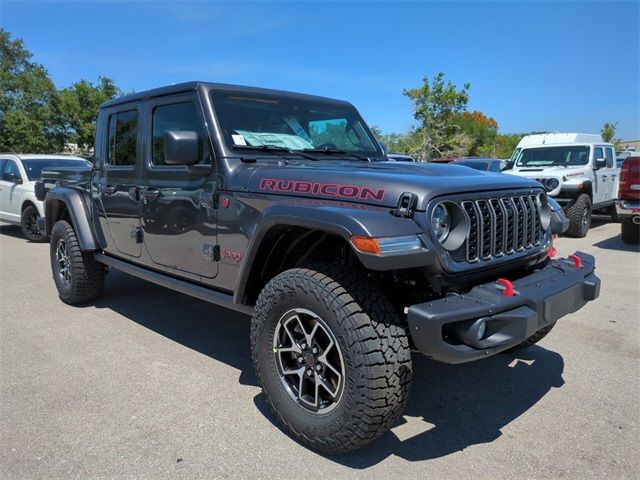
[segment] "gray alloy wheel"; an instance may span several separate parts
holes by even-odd
[[[274,331],[273,350],[280,378],[289,396],[305,409],[318,414],[327,413],[335,408],[342,395],[345,373],[343,356],[339,345],[330,329],[320,317],[309,310],[301,308],[295,308],[288,311],[280,318]]]
[[[64,238],[60,238],[57,243],[56,248],[56,253],[55,253],[57,269],[57,274],[64,285],[69,286],[71,283],[71,271],[69,258],[66,243]]]

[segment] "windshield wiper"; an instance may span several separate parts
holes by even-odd
[[[304,152],[317,153],[321,153],[331,155],[347,155],[362,161],[372,162],[370,158],[359,155],[358,154],[335,148],[330,148],[307,148],[303,149]]]
[[[300,151],[294,150],[288,148],[275,145],[268,144],[258,145],[259,146],[251,145],[235,145],[231,148],[238,149],[245,149],[263,151],[268,151],[277,153],[284,152],[310,160],[317,161],[318,159],[314,157],[305,154]],[[284,156],[280,155],[284,158]]]

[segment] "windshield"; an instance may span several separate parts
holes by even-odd
[[[363,156],[381,157],[383,153],[369,130],[355,109],[348,105],[304,99],[241,92],[213,91],[211,95],[218,121],[227,145],[233,148],[246,148],[268,146],[298,151],[311,150],[340,150]]]
[[[39,180],[41,177],[41,173],[44,168],[57,167],[92,166],[91,162],[86,160],[64,159],[32,159],[30,160],[23,160],[23,165],[27,174],[29,181]]]
[[[517,166],[565,166],[586,165],[589,161],[589,146],[559,146],[557,147],[549,147],[522,149],[517,161]]]

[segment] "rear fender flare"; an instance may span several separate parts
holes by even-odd
[[[56,187],[48,192],[44,202],[44,207],[46,222],[46,234],[50,235],[54,223],[59,220],[61,211],[64,207],[67,210],[77,237],[81,250],[86,251],[95,251],[99,249],[98,243],[96,242],[94,232],[91,226],[90,217],[89,199],[87,199],[87,194],[76,189],[65,187]]]

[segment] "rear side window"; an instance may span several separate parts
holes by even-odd
[[[178,103],[161,105],[154,108],[153,113],[152,164],[156,166],[161,166],[166,165],[164,155],[164,136],[166,131],[190,131],[194,132],[198,135],[199,147],[199,155],[202,161],[206,159],[203,158],[204,144],[204,131],[194,103],[189,101]]]
[[[107,163],[112,166],[135,166],[137,155],[137,135],[138,115],[137,110],[130,110],[116,113],[109,117],[109,131],[108,135],[109,143],[109,147],[107,159]]]
[[[613,149],[608,147],[605,150],[607,162],[607,167],[609,168],[613,168],[614,166],[614,162]]]

